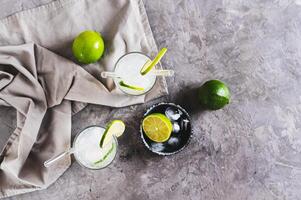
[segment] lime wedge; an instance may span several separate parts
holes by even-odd
[[[153,61],[147,61],[142,68],[140,72],[141,75],[145,75],[152,70],[152,68],[156,66],[160,61],[163,56],[164,56],[167,51],[167,48],[162,48]]]
[[[125,125],[123,121],[119,120],[113,120],[108,124],[106,129],[100,141],[100,147],[102,148],[107,145],[111,143],[113,135],[116,137],[120,137],[123,133],[125,130]]]
[[[123,81],[120,81],[119,84],[120,86],[130,89],[138,91],[143,91],[144,89],[144,88],[137,86],[127,84]]]

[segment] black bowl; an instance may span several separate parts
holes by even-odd
[[[149,115],[153,113],[160,113],[165,114],[166,109],[171,109],[180,113],[181,113],[180,118],[172,121],[174,129],[174,130],[171,134],[170,138],[166,141],[162,143],[158,143],[153,141],[148,138],[144,132],[142,127],[142,123],[141,122],[140,131],[142,140],[146,147],[151,151],[159,155],[171,155],[177,153],[185,148],[189,142],[191,138],[192,134],[191,120],[189,115],[181,106],[171,103],[160,103],[154,105],[148,109],[144,115],[144,118]],[[177,126],[177,128],[174,127]],[[179,131],[174,131],[177,130]]]

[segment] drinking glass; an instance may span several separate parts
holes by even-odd
[[[91,169],[102,169],[106,167],[112,163],[117,153],[118,145],[117,139],[114,135],[112,138],[111,143],[101,148],[99,144],[105,130],[105,128],[98,126],[91,126],[86,128],[82,132],[78,133],[73,142],[72,148],[58,155],[51,159],[46,161],[44,164],[45,167],[49,167],[55,162],[68,155],[73,154],[76,161],[82,166]]]

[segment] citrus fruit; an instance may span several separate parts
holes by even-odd
[[[120,137],[123,133],[125,130],[125,125],[123,121],[119,120],[113,120],[108,124],[102,137],[100,141],[100,146],[101,148],[104,147],[109,144],[112,140],[113,134],[116,137]]]
[[[222,82],[218,80],[212,80],[205,82],[198,90],[198,98],[201,105],[207,109],[216,110],[223,108],[224,106],[230,102],[230,93],[228,87]]]
[[[155,113],[147,116],[143,119],[142,126],[143,130],[148,138],[155,142],[164,142],[168,140],[171,134],[173,127],[171,121],[164,115],[160,113]]]
[[[120,86],[130,89],[139,91],[143,91],[145,89],[143,88],[138,86],[130,85],[124,82],[125,81],[120,81],[119,84]]]
[[[85,64],[93,63],[100,59],[100,58],[103,54],[104,50],[104,42],[102,37],[100,33],[91,30],[87,30],[79,34],[74,40],[72,46],[72,50],[73,54],[78,61]]]

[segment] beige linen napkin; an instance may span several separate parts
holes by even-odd
[[[77,112],[85,106],[81,102],[120,107],[140,103],[167,94],[166,85],[164,79],[159,79],[151,92],[145,96],[133,97],[124,95],[116,88],[111,80],[99,80],[101,70],[113,70],[115,64],[119,57],[128,52],[135,51],[141,51],[147,54],[155,53],[157,49],[148,22],[142,1],[138,0],[59,0],[43,6],[13,15],[0,21],[0,105],[14,107],[17,111],[17,128],[11,135],[0,157],[0,198],[45,188],[55,181],[70,165],[70,158],[66,158],[49,169],[43,168],[43,162],[70,147],[71,129],[71,118],[72,112]],[[80,32],[87,29],[91,29],[101,32],[105,39],[106,47],[106,52],[101,62],[81,67],[67,59],[72,59],[70,46],[73,38]]]

